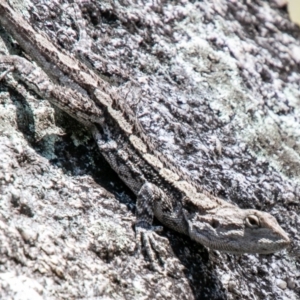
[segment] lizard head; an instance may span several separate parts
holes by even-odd
[[[279,225],[274,217],[268,213],[251,209],[241,209],[237,207],[229,205],[228,207],[221,207],[208,211],[202,215],[194,211],[185,214],[189,227],[189,236],[196,241],[212,249],[226,252],[237,253],[254,253],[267,254],[282,250],[290,244],[290,240],[285,232]]]

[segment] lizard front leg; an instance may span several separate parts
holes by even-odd
[[[152,269],[153,269],[162,273],[165,273],[166,269],[166,262],[171,251],[169,243],[167,239],[160,236],[155,233],[163,230],[162,226],[152,226],[155,211],[157,210],[156,206],[163,202],[166,197],[163,191],[153,184],[146,182],[141,188],[137,196],[136,215],[137,220],[135,225],[138,251],[139,256],[143,247],[150,261]],[[158,264],[160,263],[163,267]]]

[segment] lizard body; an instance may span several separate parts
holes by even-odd
[[[0,0],[0,22],[33,60],[41,67],[39,68],[23,58],[11,56],[0,56],[0,69],[4,71],[2,78],[10,71],[14,72],[22,82],[31,87],[39,94],[71,115],[91,130],[99,148],[105,158],[120,177],[137,196],[137,215],[136,230],[143,240],[153,239],[154,230],[158,229],[151,226],[154,216],[163,224],[181,233],[188,235],[192,239],[212,249],[235,253],[272,253],[280,250],[288,246],[290,241],[287,235],[277,222],[275,218],[268,213],[252,209],[242,209],[204,191],[201,186],[196,185],[157,152],[134,121],[134,117],[130,111],[126,110],[126,106],[113,87],[75,58],[57,47],[44,35],[35,31],[25,20],[8,5],[6,0]]]

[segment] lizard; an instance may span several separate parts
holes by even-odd
[[[155,149],[138,125],[135,117],[131,111],[124,105],[124,101],[110,84],[72,55],[52,43],[46,35],[33,29],[31,25],[4,0],[0,0],[0,23],[17,42],[34,63],[22,57],[10,55],[0,55],[0,61],[1,79],[11,72],[26,85],[31,88],[38,94],[63,110],[90,129],[99,149],[104,157],[125,183],[136,195],[136,222],[135,227],[137,238],[137,244],[143,244],[150,259],[154,260],[154,252],[160,252],[156,242],[158,236],[156,232],[162,230],[162,226],[153,226],[154,217],[164,225],[180,233],[187,235],[193,240],[211,249],[237,254],[250,253],[268,254],[279,251],[289,246],[290,240],[287,234],[271,214],[256,209],[243,209],[205,191],[200,185],[196,184]]]

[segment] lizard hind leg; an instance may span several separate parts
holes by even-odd
[[[137,203],[136,216],[137,220],[135,226],[136,234],[137,252],[140,257],[142,251],[142,247],[145,252],[147,257],[150,261],[151,266],[153,270],[162,273],[166,273],[166,261],[170,253],[170,247],[168,239],[160,236],[156,233],[162,231],[163,227],[161,226],[153,226],[152,224],[154,215],[155,207],[164,195],[162,191],[156,186],[150,183],[146,182],[141,188],[137,196]]]
[[[8,68],[0,74],[0,81],[4,78],[5,78],[7,74],[13,71],[14,71],[14,67],[12,66]]]

